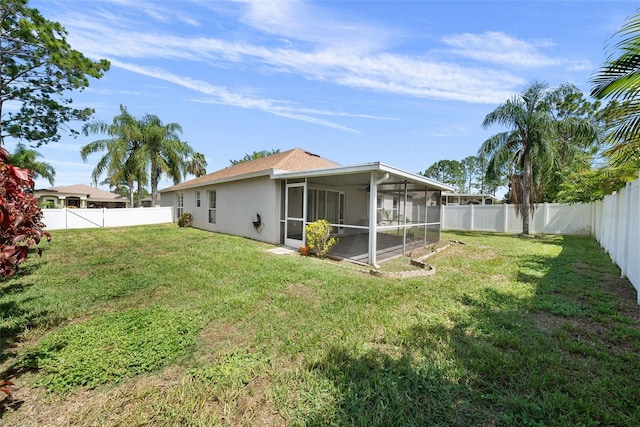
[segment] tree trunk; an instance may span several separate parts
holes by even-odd
[[[138,188],[137,187],[138,196],[137,207],[142,207],[142,200],[143,196],[142,187],[140,180],[139,179],[137,184]]]
[[[150,176],[150,182],[152,199],[152,203],[154,207],[155,207],[157,199],[157,195],[158,189],[157,191],[159,177],[158,168],[154,162],[151,163]]]
[[[130,203],[129,207],[134,207],[134,183],[132,182],[128,182],[129,195]]]
[[[531,169],[531,163],[529,155],[525,154],[523,165],[522,195],[522,199],[521,212],[523,224],[523,229],[522,234],[526,235],[530,234],[529,228],[530,216],[530,198],[529,194],[532,189],[530,187],[532,170]]]

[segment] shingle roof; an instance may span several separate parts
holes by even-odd
[[[243,162],[173,186],[160,190],[160,192],[172,191],[184,188],[196,187],[211,184],[220,181],[224,181],[236,179],[241,179],[263,173],[266,175],[275,170],[292,171],[290,172],[330,168],[339,166],[338,164],[299,148],[295,148],[290,150],[249,161]]]
[[[98,188],[83,184],[76,184],[74,185],[52,187],[41,189],[36,189],[34,193],[48,193],[46,194],[55,193],[60,194],[81,196],[84,197],[88,195],[90,200],[109,201],[113,201],[126,200],[126,197],[117,194],[102,190]]]

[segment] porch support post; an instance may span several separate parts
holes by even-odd
[[[373,266],[377,267],[376,251],[377,245],[376,225],[377,221],[376,209],[377,195],[377,190],[376,175],[373,170],[370,175],[370,184],[369,215],[369,264]]]
[[[307,188],[308,180],[305,176],[304,180],[303,193],[303,210],[302,214],[303,218],[302,227],[302,237],[303,245],[306,245],[306,229],[307,221],[308,193]]]
[[[403,255],[407,254],[406,253],[406,241],[407,231],[406,227],[407,221],[407,205],[408,197],[407,186],[407,182],[405,179],[404,184],[404,196],[403,217]]]
[[[424,219],[424,223],[428,223],[428,187],[425,186],[425,192]],[[423,246],[427,246],[427,230],[428,226],[424,225],[424,231]]]

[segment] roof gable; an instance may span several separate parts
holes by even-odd
[[[339,166],[338,164],[299,148],[295,148],[287,151],[240,163],[164,189],[160,192],[172,191],[186,188],[202,186],[221,181],[240,179],[261,175],[268,175],[274,170],[292,171],[290,172],[331,168]]]

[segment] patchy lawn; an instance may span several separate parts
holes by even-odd
[[[22,275],[0,283],[0,378],[11,378],[20,388],[0,402],[0,418],[5,425],[381,425],[640,425],[640,318],[635,291],[593,239],[583,236],[554,236],[525,240],[512,235],[483,233],[445,233],[443,238],[461,241],[427,260],[438,269],[434,276],[409,279],[375,278],[332,263],[294,255],[271,255],[263,243],[171,225],[55,232],[42,258],[29,258]]]

